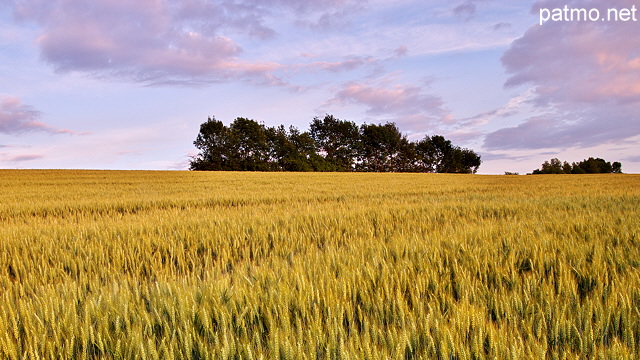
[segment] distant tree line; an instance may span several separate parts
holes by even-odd
[[[212,117],[202,124],[194,144],[200,152],[190,162],[190,170],[249,171],[335,171],[476,173],[481,163],[481,157],[473,151],[455,146],[450,141],[439,135],[425,137],[418,141],[410,141],[400,131],[395,123],[357,125],[353,122],[339,119],[327,114],[323,119],[315,118],[311,121],[309,131],[302,132],[292,126],[287,129],[282,125],[275,127],[268,127],[253,120],[241,117],[237,118],[228,126]]]
[[[567,162],[562,162],[558,159],[554,158],[549,161],[545,161],[540,168],[533,171],[532,174],[586,174],[609,173],[622,173],[622,166],[620,162],[615,162],[611,163],[604,160],[604,159],[590,157],[580,162],[570,164]]]

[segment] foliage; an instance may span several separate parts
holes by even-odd
[[[363,124],[360,129],[360,144],[359,162],[358,167],[364,171],[383,172],[391,172],[395,171],[406,172],[414,171],[413,162],[416,156],[415,152],[415,148],[399,130],[394,123],[386,123],[385,125],[367,124]]]
[[[611,173],[622,173],[622,166],[620,162],[615,162],[612,164],[600,158],[589,157],[589,158],[580,162],[570,164],[567,162],[562,163],[559,159],[555,158],[551,159],[551,161],[546,161],[542,164],[541,169],[537,169],[532,172],[532,174],[588,174]]]
[[[359,131],[357,126],[354,122],[340,120],[335,118],[331,115],[327,115],[324,119],[314,118],[310,125],[310,135],[315,141],[319,150],[323,153],[323,157],[329,163],[333,165],[333,170],[342,171],[349,171],[354,170],[356,157],[359,149]]]
[[[531,177],[435,175],[427,174],[162,172],[101,171],[4,171],[0,171],[0,240],[0,359],[341,359],[638,359],[640,352],[640,260],[640,177],[636,175],[573,177]]]
[[[471,150],[452,145],[450,141],[441,136],[426,137],[418,142],[409,142],[394,123],[378,124],[364,124],[359,127],[353,122],[338,119],[329,114],[322,119],[314,118],[310,124],[310,132],[301,132],[293,126],[287,131],[283,125],[276,128],[268,127],[253,120],[238,117],[228,128],[214,118],[210,118],[200,126],[200,132],[193,144],[201,151],[191,162],[190,170],[269,171],[334,171],[475,173],[481,164],[481,157]]]
[[[231,166],[229,156],[230,155],[227,151],[228,143],[228,130],[222,122],[210,117],[206,122],[200,125],[200,131],[194,143],[195,147],[200,150],[199,156],[192,160],[191,165],[192,169],[207,170],[220,170],[225,169]]]
[[[447,140],[442,136],[437,135],[431,137],[427,136],[416,144],[416,149],[421,165],[438,173],[476,173],[481,163],[480,156],[468,149],[462,149],[452,145],[451,141]]]

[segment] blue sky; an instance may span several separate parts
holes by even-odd
[[[547,1],[435,0],[311,0],[307,1],[211,0],[0,0],[0,168],[178,169],[186,169],[200,123],[213,116],[227,124],[240,115],[272,125],[293,125],[304,131],[313,117],[329,114],[361,124],[394,121],[411,140],[440,133],[460,146],[472,148],[483,156],[479,173],[530,172],[552,156],[572,162],[592,156],[623,162],[623,172],[640,173],[640,36],[637,22],[539,22],[539,9],[568,6],[593,8],[632,7],[634,0]]]

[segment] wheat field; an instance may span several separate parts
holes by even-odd
[[[0,170],[0,359],[547,359],[640,359],[640,175],[489,176],[422,174],[158,172],[143,171]]]

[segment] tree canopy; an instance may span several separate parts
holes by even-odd
[[[191,159],[190,170],[263,171],[336,171],[476,173],[481,163],[481,157],[473,151],[455,146],[441,135],[427,136],[416,142],[409,141],[400,131],[395,123],[357,125],[353,122],[338,119],[330,114],[321,119],[316,117],[311,121],[309,132],[303,132],[292,126],[287,129],[282,125],[275,127],[268,127],[253,120],[241,117],[237,118],[228,126],[211,116],[202,124],[194,144],[200,153]]]
[[[570,164],[567,162],[562,162],[558,159],[554,158],[549,161],[545,161],[541,166],[541,168],[533,171],[532,174],[586,174],[609,173],[622,173],[622,166],[620,162],[615,162],[611,163],[604,160],[604,159],[590,157],[580,162],[574,162]]]

